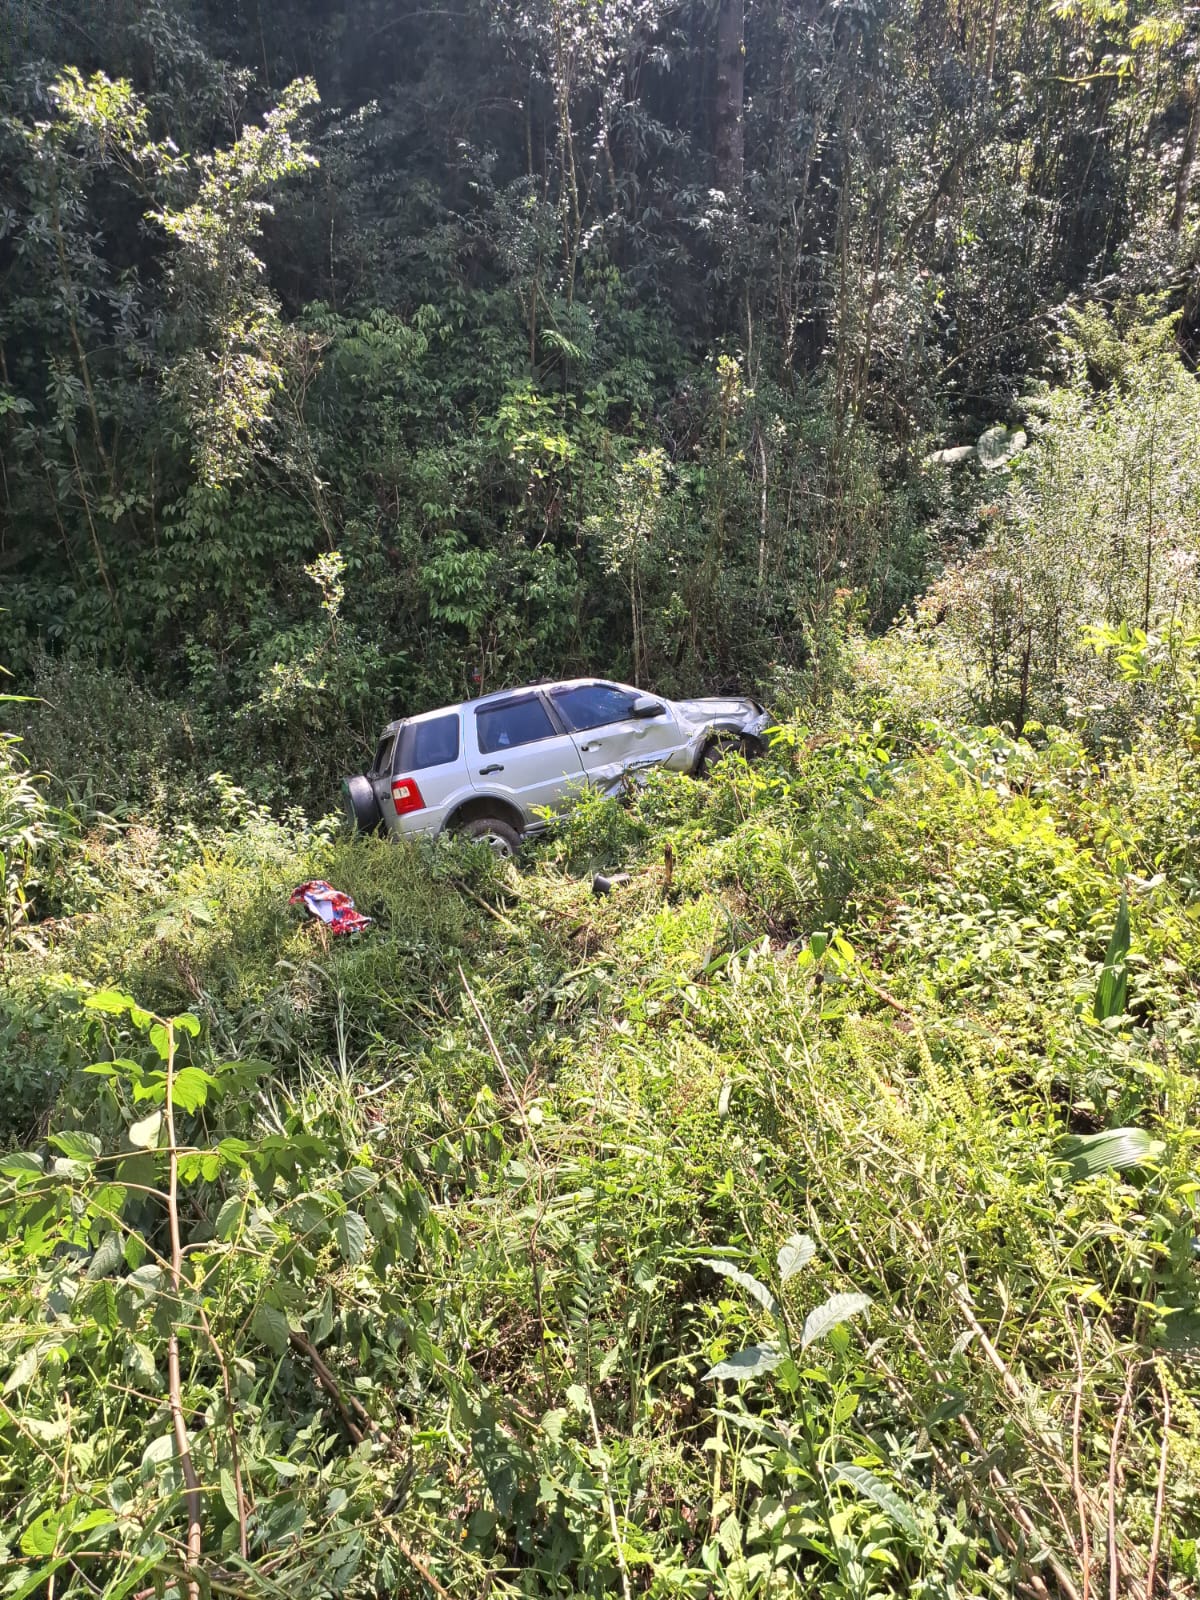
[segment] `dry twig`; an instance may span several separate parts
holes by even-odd
[[[1171,1412],[1170,1395],[1162,1370],[1158,1368],[1157,1373],[1163,1398],[1162,1443],[1156,1493],[1153,1531],[1144,1596],[1146,1600],[1153,1600],[1158,1559],[1163,1528],[1166,1478],[1169,1453],[1169,1431]]]
[[[248,1521],[247,1506],[240,1469],[240,1461],[232,1387],[227,1362],[213,1332],[202,1303],[198,1308],[201,1324],[221,1370],[224,1396],[227,1410],[232,1470],[239,1525],[239,1551],[243,1561],[249,1561]]]
[[[345,1396],[336,1378],[307,1334],[289,1329],[289,1340],[292,1346],[308,1360],[318,1382],[334,1402],[346,1430],[355,1445],[361,1444],[368,1433],[386,1441],[377,1424],[354,1395]]]
[[[168,1390],[174,1437],[185,1487],[184,1496],[188,1522],[187,1543],[189,1573],[185,1585],[188,1600],[200,1600],[200,1585],[194,1573],[199,1564],[202,1551],[201,1504],[200,1486],[193,1459],[183,1409],[177,1320],[173,1318],[168,1344]],[[173,1022],[165,1023],[167,1036],[165,1115],[168,1144],[168,1176],[167,1203],[171,1248],[171,1284],[178,1317],[182,1274],[182,1251],[178,1199],[178,1158],[173,1107],[175,1036]]]
[[[1072,1484],[1078,1513],[1081,1548],[1082,1600],[1089,1600],[1091,1580],[1091,1554],[1088,1509],[1081,1478],[1080,1459],[1080,1437],[1084,1374],[1083,1349],[1069,1309],[1066,1314],[1066,1325],[1075,1353],[1077,1374],[1073,1392],[1072,1435]]]
[[[1109,1592],[1110,1600],[1119,1600],[1119,1594],[1121,1570],[1117,1539],[1116,1496],[1120,1437],[1131,1402],[1134,1378],[1137,1368],[1132,1364],[1128,1370],[1123,1394],[1114,1423],[1110,1447],[1110,1456],[1108,1478],[1108,1530]]]

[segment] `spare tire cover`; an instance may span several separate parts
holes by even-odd
[[[357,775],[343,779],[343,793],[347,812],[352,823],[362,831],[371,832],[380,826],[382,818],[377,798],[367,777]]]

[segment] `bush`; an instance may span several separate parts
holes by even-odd
[[[213,731],[204,712],[155,693],[129,674],[90,659],[42,654],[34,662],[30,699],[19,718],[31,757],[51,775],[53,787],[85,822],[101,816],[186,819],[212,816],[212,795],[206,779],[218,766]]]
[[[933,585],[907,635],[951,665],[949,692],[978,719],[1010,722],[1019,732],[1027,719],[1086,725],[1095,739],[1128,739],[1143,709],[1143,698],[1088,647],[1084,631],[1093,623],[1150,629],[1200,608],[1200,483],[1194,470],[1195,439],[1200,435],[1200,387],[1174,346],[1173,319],[1156,320],[1144,305],[1109,320],[1098,310],[1072,315],[1072,334],[1060,342],[1066,382],[1028,398],[1030,447],[990,480],[986,544]]]

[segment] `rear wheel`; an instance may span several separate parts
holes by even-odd
[[[377,798],[371,784],[365,776],[357,775],[343,779],[342,785],[344,806],[351,825],[359,831],[370,833],[379,829],[382,818]]]
[[[467,822],[455,830],[463,837],[486,841],[497,856],[503,859],[511,859],[517,854],[520,844],[520,836],[510,823],[495,817],[479,817]]]

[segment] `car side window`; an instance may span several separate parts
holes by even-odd
[[[527,698],[479,708],[476,713],[478,748],[483,755],[531,743],[554,736],[556,732],[545,707],[539,698],[532,696]]]
[[[409,723],[404,731],[401,766],[406,770],[416,771],[450,763],[457,759],[459,752],[459,716],[457,712]]]
[[[632,715],[632,708],[637,698],[637,694],[610,684],[589,684],[550,690],[551,698],[573,732],[581,732],[604,725],[628,720]]]

